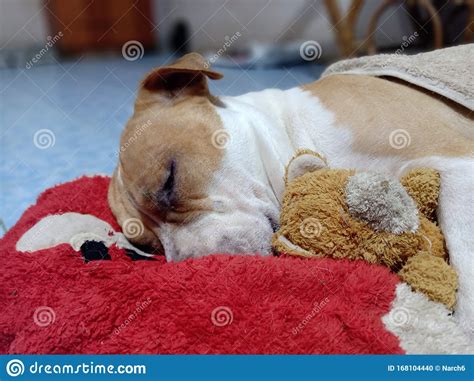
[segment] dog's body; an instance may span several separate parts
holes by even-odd
[[[361,76],[331,76],[308,85],[284,91],[272,89],[235,97],[215,98],[208,93],[206,77],[217,79],[219,74],[208,69],[202,57],[192,53],[170,66],[158,69],[147,76],[139,92],[134,114],[122,136],[120,162],[111,182],[109,202],[121,225],[131,218],[139,218],[143,223],[143,233],[134,242],[156,246],[162,244],[168,260],[177,260],[219,252],[269,253],[272,230],[277,223],[283,188],[284,167],[298,148],[308,148],[325,155],[330,166],[336,167],[383,171],[399,176],[412,167],[428,166],[441,171],[442,183],[438,218],[445,236],[452,263],[458,272],[460,282],[458,314],[465,323],[474,319],[474,201],[474,119],[467,111],[407,85],[385,79]]]

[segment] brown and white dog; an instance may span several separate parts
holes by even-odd
[[[474,319],[474,117],[469,111],[421,90],[394,80],[364,76],[334,75],[306,85],[288,90],[271,89],[234,97],[213,97],[208,90],[207,79],[220,79],[222,75],[210,69],[202,56],[192,52],[171,65],[158,68],[149,73],[140,85],[134,111],[121,138],[120,159],[112,178],[108,202],[122,227],[130,221],[140,221],[142,229],[139,236],[134,235],[133,243],[161,247],[170,262],[217,252],[269,254],[272,229],[278,224],[279,208],[284,186],[283,181],[284,167],[298,148],[308,148],[325,155],[330,165],[336,167],[383,171],[399,176],[412,167],[427,166],[441,171],[442,181],[438,218],[445,236],[452,263],[458,272],[460,283],[458,313],[466,325]],[[400,147],[398,138],[409,140]],[[393,134],[401,130],[406,135],[399,137]]]

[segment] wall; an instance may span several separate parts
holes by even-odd
[[[244,45],[253,39],[262,42],[271,42],[295,39],[309,39],[318,41],[323,47],[324,52],[331,55],[337,52],[335,41],[323,1],[305,0],[155,0],[156,19],[160,24],[158,37],[163,44],[167,42],[174,23],[181,18],[188,21],[194,36],[192,50],[215,50],[220,48],[225,41],[225,36],[231,36],[238,30],[242,35],[235,45]],[[379,24],[383,25],[382,32],[376,33],[376,39],[378,46],[399,45],[404,35],[410,35],[413,31],[407,15],[401,8],[394,12],[395,8],[387,11]],[[365,38],[369,19],[380,2],[367,0],[360,17],[356,30],[358,38]],[[342,9],[347,9],[351,0],[339,0]]]
[[[154,21],[160,25],[157,29],[157,37],[165,46],[175,22],[182,18],[189,22],[193,36],[192,49],[202,51],[219,49],[225,41],[225,36],[231,36],[238,31],[243,35],[236,42],[237,46],[256,40],[263,42],[271,42],[289,40],[297,38],[317,40],[323,47],[325,54],[332,54],[337,51],[333,33],[322,1],[304,0],[154,0],[156,17]],[[26,48],[44,44],[48,35],[46,19],[47,11],[43,9],[43,0],[0,0],[0,47],[4,49]],[[411,34],[408,17],[402,9],[389,18],[381,21],[383,32],[377,33],[378,45],[397,45],[401,42],[402,36]],[[357,26],[357,35],[361,38],[365,35],[369,17],[379,2],[367,0]],[[339,0],[340,4],[346,9],[351,0]],[[389,9],[387,16],[393,11]]]
[[[43,8],[43,0],[0,0],[0,47],[3,49],[27,48],[33,46],[44,45],[47,37],[46,11]]]

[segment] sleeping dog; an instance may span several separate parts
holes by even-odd
[[[109,191],[109,203],[122,228],[129,221],[140,221],[141,231],[131,239],[135,244],[148,245],[162,250],[170,262],[217,252],[269,254],[272,232],[278,224],[279,208],[284,188],[283,179],[285,166],[298,148],[308,148],[324,155],[332,167],[383,171],[399,177],[412,167],[428,166],[439,170],[442,176],[438,218],[445,236],[452,263],[458,272],[460,283],[458,313],[468,320],[474,318],[474,179],[474,118],[467,110],[426,92],[398,81],[359,75],[333,75],[303,86],[285,90],[270,89],[234,97],[216,97],[209,93],[207,79],[219,79],[223,75],[211,69],[200,54],[192,53],[167,66],[157,68],[147,75],[140,85],[133,113],[121,137],[119,162],[113,175]],[[408,133],[410,141],[402,150],[394,145],[393,133],[400,129]]]

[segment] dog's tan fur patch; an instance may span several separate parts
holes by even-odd
[[[447,103],[415,87],[382,78],[354,75],[333,75],[303,86],[302,88],[309,91],[321,101],[326,108],[333,112],[336,118],[336,125],[347,127],[354,131],[354,140],[352,149],[357,152],[382,157],[390,155],[411,159],[434,155],[455,157],[472,155],[474,151],[474,115],[467,110]],[[410,144],[395,150],[390,144],[390,134],[397,129],[405,130],[409,134]]]

